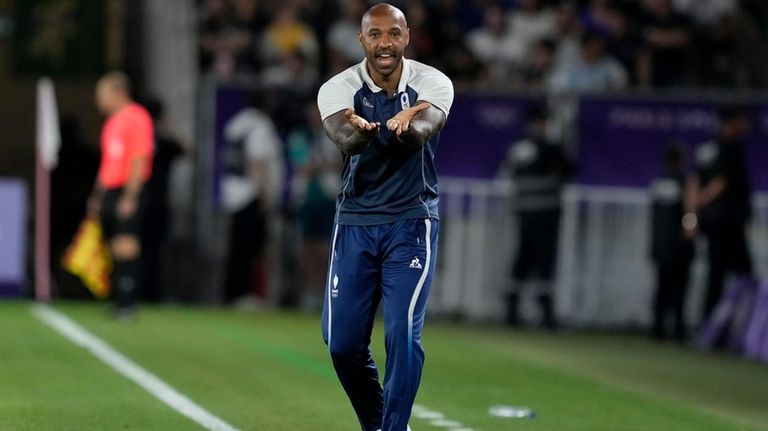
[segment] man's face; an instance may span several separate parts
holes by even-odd
[[[107,115],[111,113],[114,102],[114,96],[115,92],[113,88],[108,83],[104,82],[99,82],[96,87],[95,100],[96,105],[100,112]]]
[[[365,51],[369,66],[376,72],[384,77],[388,76],[397,69],[402,60],[403,54],[409,42],[409,32],[404,19],[388,14],[372,14],[363,21],[359,35],[359,39]]]

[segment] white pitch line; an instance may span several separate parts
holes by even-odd
[[[36,304],[32,310],[36,317],[73,343],[84,348],[96,357],[116,371],[141,387],[174,410],[208,430],[215,431],[238,431],[236,428],[206,410],[169,385],[116,350],[104,341],[92,334],[65,315],[46,305]]]
[[[466,427],[460,422],[446,419],[443,413],[431,410],[421,405],[414,405],[412,411],[413,416],[426,421],[436,427],[446,428],[450,431],[476,431],[471,428]]]

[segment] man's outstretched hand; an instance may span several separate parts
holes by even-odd
[[[351,107],[345,111],[345,115],[348,121],[355,129],[355,131],[365,136],[375,136],[379,132],[380,126],[380,122],[370,122],[359,116],[355,112]]]
[[[431,105],[427,103],[422,103],[410,108],[408,108],[403,110],[387,121],[386,125],[389,130],[399,136],[404,133],[409,131],[413,118],[420,112],[430,107]]]

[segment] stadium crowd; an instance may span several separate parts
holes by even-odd
[[[758,88],[768,86],[768,61],[763,54],[768,47],[768,3],[758,0],[410,0],[391,2],[406,12],[412,38],[406,56],[444,70],[458,88],[527,89],[550,91],[595,91],[626,88],[722,87],[727,88]],[[260,82],[272,86],[289,86],[300,91],[311,91],[326,77],[331,76],[362,59],[362,48],[355,42],[359,17],[371,2],[363,0],[285,1],[233,0],[204,0],[201,5],[200,37],[201,67],[204,72],[225,80],[240,76],[256,76]]]

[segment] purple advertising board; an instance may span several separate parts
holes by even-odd
[[[449,117],[441,136],[436,158],[438,173],[442,176],[482,178],[493,178],[510,145],[523,136],[525,129],[525,120],[527,109],[543,100],[529,97],[504,96],[463,95],[458,94],[455,98]]]
[[[580,100],[575,122],[574,150],[576,154],[577,182],[581,184],[632,187],[645,187],[661,173],[661,158],[665,147],[671,142],[678,142],[687,148],[690,155],[695,148],[713,137],[717,130],[717,102],[679,98],[645,98],[638,96],[584,96]],[[457,94],[449,118],[441,135],[437,156],[438,173],[442,176],[478,178],[491,178],[495,176],[509,146],[524,135],[526,111],[533,105],[543,103],[544,98],[533,96]],[[756,103],[746,103],[752,122],[751,132],[744,143],[752,185],[755,190],[768,191],[768,106],[768,102]],[[219,87],[216,94],[215,149],[216,156],[214,180],[219,179],[219,154],[224,145],[223,130],[226,122],[245,106],[247,98],[244,89],[236,87]],[[219,193],[215,190],[216,203]]]
[[[27,190],[26,183],[18,179],[0,178],[0,224],[0,297],[16,296],[20,293],[25,274],[27,228],[26,224],[27,216]]]
[[[688,150],[688,162],[690,166],[692,152],[700,145],[716,136],[718,125],[717,112],[718,106],[717,102],[674,100],[642,100],[627,98],[611,98],[585,97],[580,100],[577,121],[577,136],[578,170],[577,181],[582,184],[616,186],[645,187],[661,173],[661,162],[664,149],[672,142],[677,142]],[[744,105],[748,110],[752,125],[749,135],[743,142],[752,186],[755,190],[768,190],[768,122],[768,104],[749,103]]]

